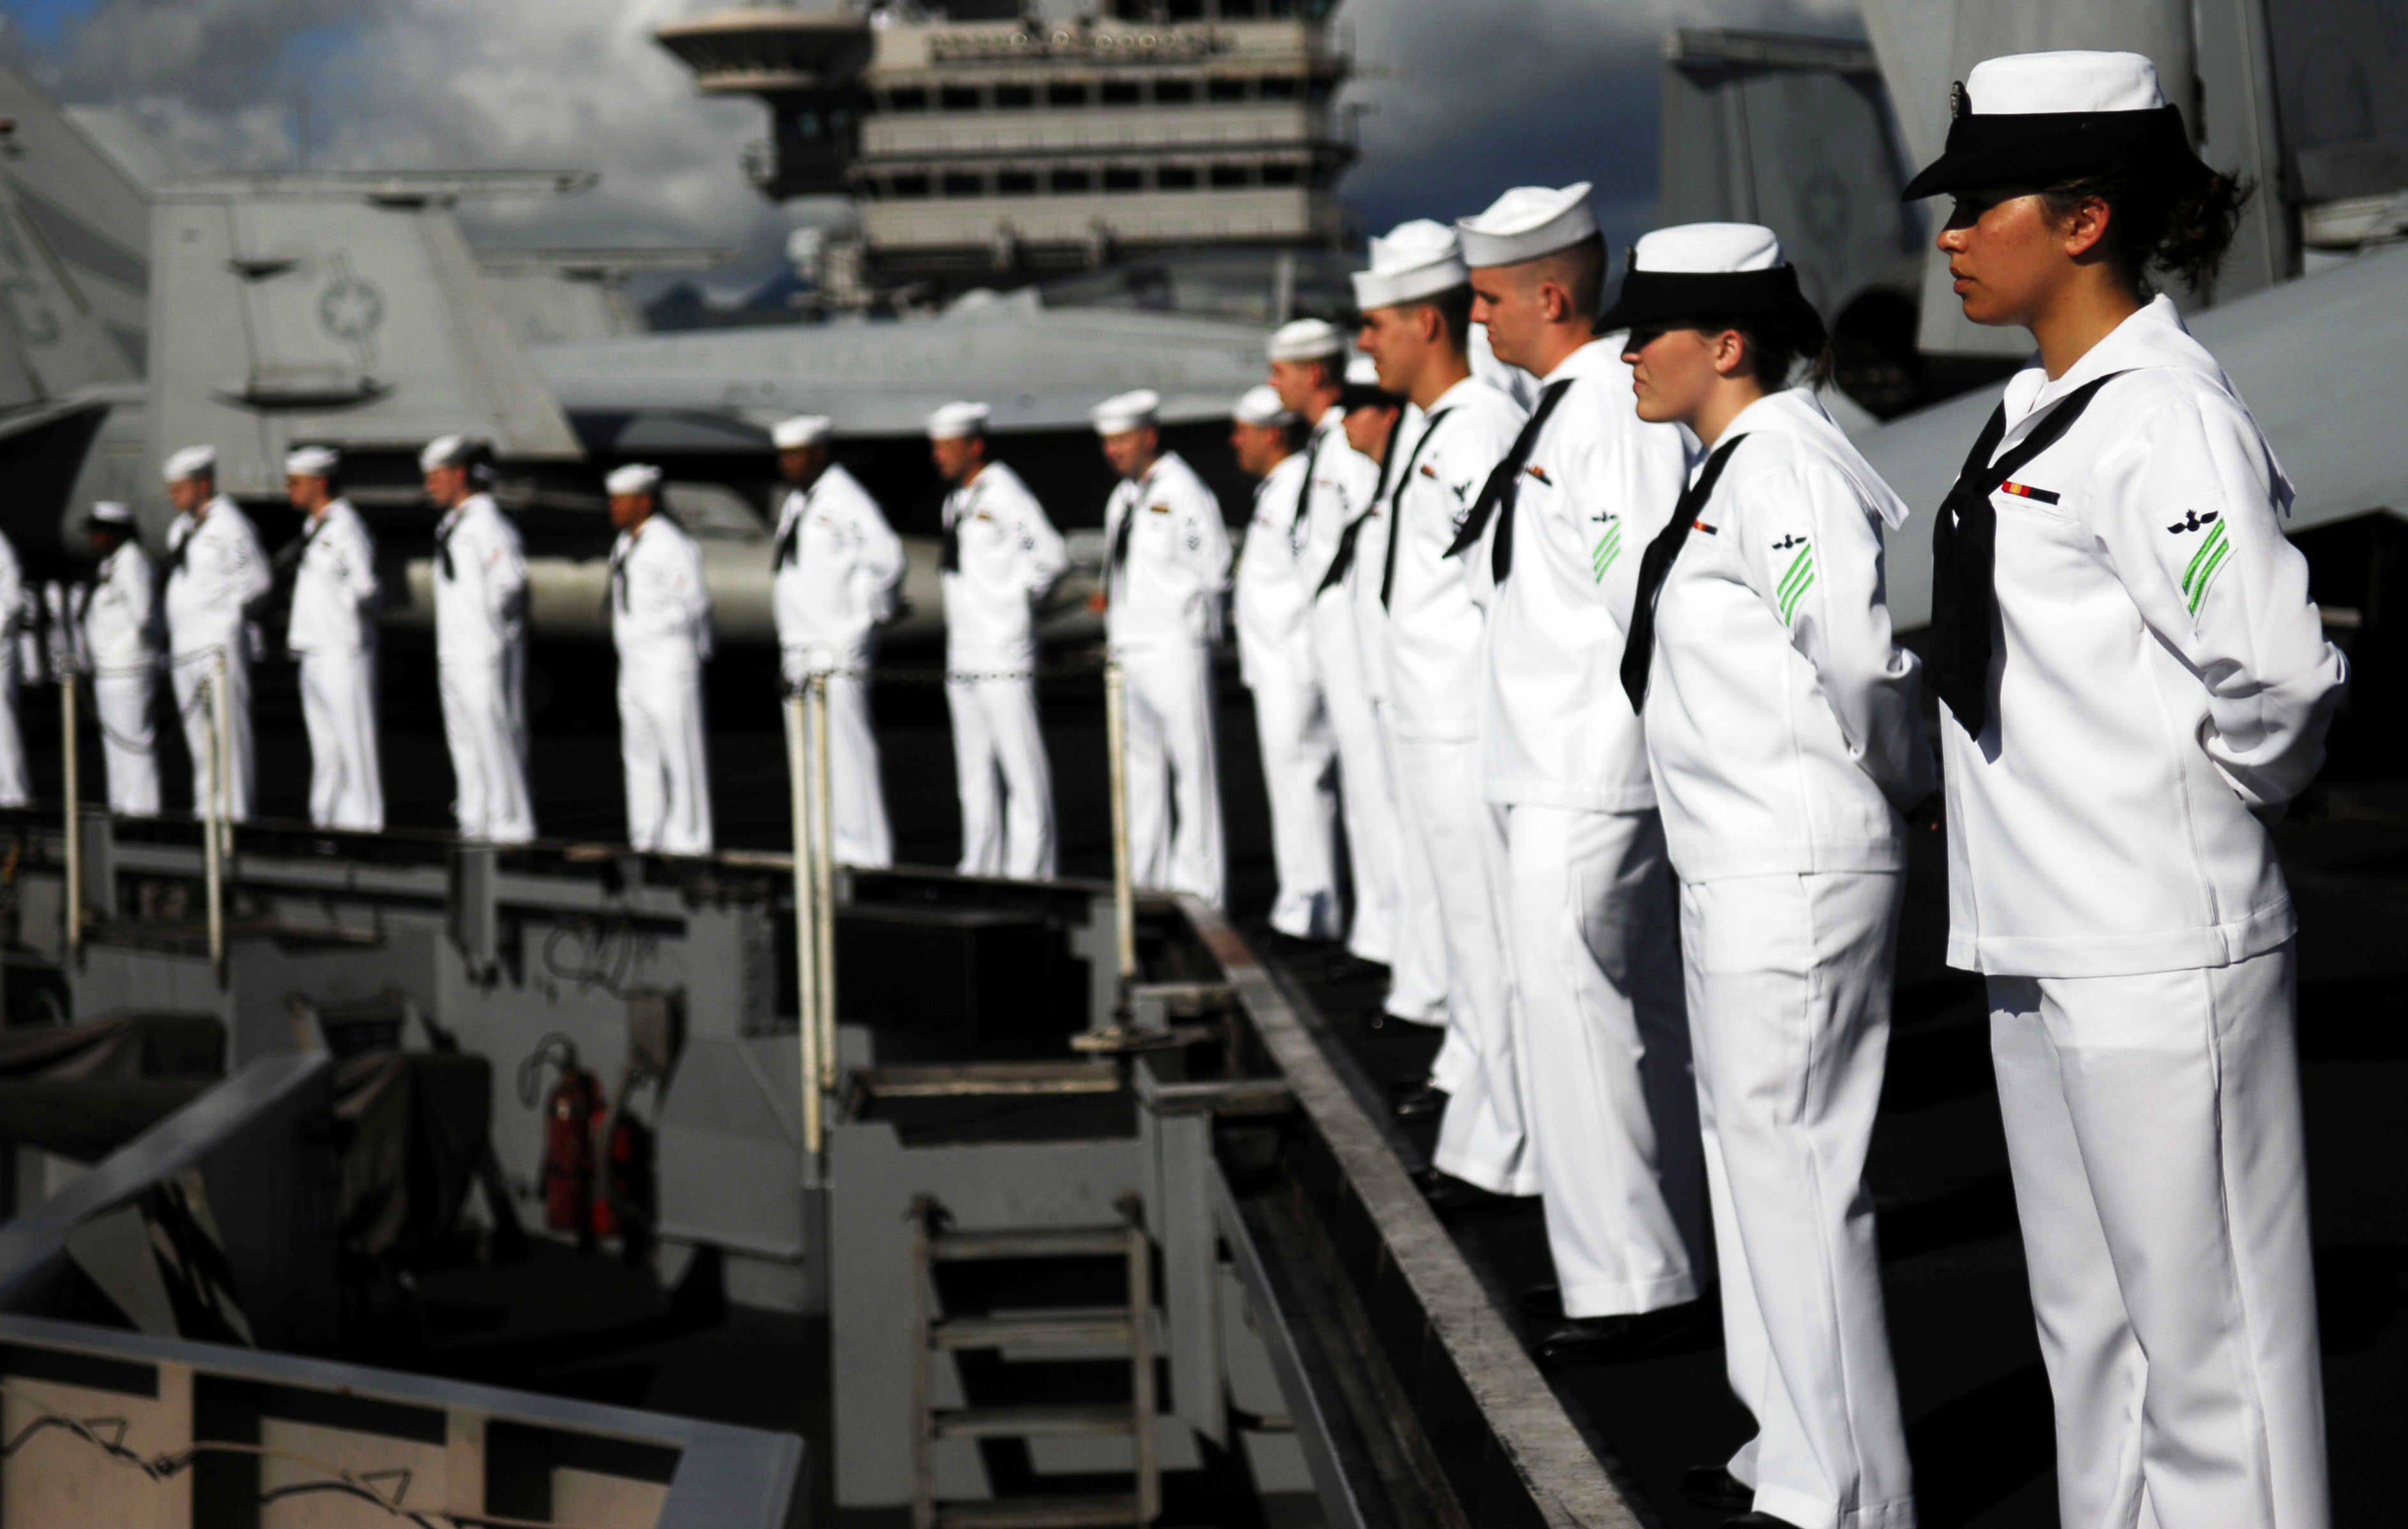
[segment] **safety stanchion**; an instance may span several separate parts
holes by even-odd
[[[815,909],[814,904],[815,873],[810,845],[810,808],[807,782],[809,755],[806,691],[798,688],[785,699],[784,709],[789,760],[794,853],[793,867],[800,1076],[805,1151],[816,1161],[824,1146],[823,1098],[820,1076]]]
[[[224,782],[227,753],[222,702],[225,666],[221,653],[217,675],[203,678],[201,691],[211,714],[208,733],[209,782],[200,805],[204,828],[205,899],[208,953],[214,979],[222,989],[227,979],[222,902]]]
[[[78,719],[79,676],[71,664],[62,666],[60,685],[64,777],[64,947],[70,967],[80,965],[83,919]]]
[[[834,902],[834,851],[832,824],[830,676],[824,671],[810,675],[812,739],[812,793],[815,944],[819,972],[819,1056],[822,1088],[833,1089],[838,1076],[837,995]]]
[[[1115,906],[1115,935],[1122,1008],[1127,1007],[1127,991],[1138,976],[1135,941],[1133,895],[1128,834],[1125,752],[1125,676],[1118,661],[1108,661],[1104,670]]]

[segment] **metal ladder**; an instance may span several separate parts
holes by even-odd
[[[924,1195],[913,1204],[911,1367],[913,1529],[1070,1529],[1074,1526],[1140,1526],[1151,1524],[1161,1512],[1151,1249],[1136,1195],[1119,1201],[1122,1225],[960,1233],[945,1229],[941,1208]],[[935,1447],[939,1439],[1099,1435],[1130,1436],[1135,1459],[1134,1492],[1104,1495],[1007,1497],[941,1505],[936,1500]],[[1131,1397],[1127,1403],[941,1408],[934,1405],[933,1356],[945,1351],[1125,1345],[1129,1355]],[[1124,1308],[991,1317],[937,1316],[935,1271],[943,1262],[1119,1256],[1126,1264],[1126,1303]]]

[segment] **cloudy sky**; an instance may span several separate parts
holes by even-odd
[[[776,268],[788,229],[825,211],[762,202],[738,168],[742,146],[766,133],[765,111],[752,102],[704,100],[649,34],[661,22],[723,7],[732,0],[0,0],[0,53],[64,99],[130,108],[196,168],[427,167],[583,167],[602,172],[598,189],[564,201],[467,209],[471,237],[483,243],[671,243],[737,246],[746,257],[726,281],[743,286]],[[1645,227],[1653,205],[1660,40],[1669,26],[1718,26],[1856,33],[1854,0],[1346,0],[1339,14],[1353,29],[1366,74],[1341,99],[1361,104],[1364,158],[1341,191],[1374,231],[1408,217],[1471,212],[1510,184],[1594,180],[1616,243]]]

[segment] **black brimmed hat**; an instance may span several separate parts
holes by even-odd
[[[1595,333],[1668,328],[1707,320],[1750,325],[1803,352],[1819,352],[1828,335],[1820,315],[1800,291],[1795,268],[1784,260],[1777,235],[1762,224],[1709,223],[1679,225],[1648,233],[1632,250],[1618,300],[1596,324]]]
[[[2193,150],[2178,108],[2165,102],[2154,64],[2143,55],[2129,52],[2062,51],[2005,56],[1983,61],[1953,91],[1951,124],[1942,155],[1914,177],[1902,195],[1907,201],[1986,185],[2045,185],[2073,177],[2128,167],[2184,177],[2209,173]]]

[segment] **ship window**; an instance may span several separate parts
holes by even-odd
[[[900,174],[890,178],[891,195],[899,199],[917,199],[929,197],[931,186],[930,178],[924,174]]]
[[[1285,76],[1268,76],[1260,80],[1260,93],[1263,100],[1297,100],[1301,94],[1302,81],[1295,77]]]
[[[1259,0],[1220,0],[1219,14],[1222,19],[1228,20],[1253,19],[1261,16],[1263,8]]]
[[[1213,78],[1208,81],[1208,100],[1215,104],[1240,102],[1247,100],[1249,81],[1241,78]]]
[[[923,87],[896,88],[887,93],[887,109],[896,112],[920,112],[928,108],[927,93]]]
[[[1195,101],[1195,81],[1188,79],[1159,79],[1154,83],[1154,98],[1157,105],[1186,105]]]
[[[1225,164],[1212,166],[1210,172],[1210,183],[1214,189],[1246,187],[1251,182],[1250,166],[1243,165],[1231,165]]]
[[[951,172],[942,177],[943,195],[948,197],[979,197],[985,194],[983,176],[969,173]]]
[[[947,86],[940,91],[940,107],[947,111],[974,111],[981,107],[981,92],[977,87]]]
[[[998,109],[1031,109],[1036,104],[1035,88],[1026,84],[997,84],[994,90],[994,105]]]
[[[1107,167],[1102,174],[1103,189],[1108,193],[1133,193],[1143,190],[1144,176],[1142,170],[1132,167]]]
[[[1293,163],[1272,163],[1262,166],[1262,183],[1267,186],[1295,186],[1301,182],[1301,166]]]
[[[1056,169],[1051,173],[1051,190],[1056,194],[1087,194],[1092,190],[1093,179],[1090,172],[1082,169]]]
[[[1054,108],[1083,108],[1089,104],[1089,90],[1084,82],[1071,83],[1054,82],[1047,86],[1047,105]]]
[[[1189,191],[1195,189],[1198,182],[1197,171],[1193,166],[1162,166],[1156,169],[1156,188],[1163,191]]]
[[[999,195],[1034,195],[1038,188],[1037,176],[1032,171],[1019,170],[1004,170],[997,173],[997,191]]]
[[[1105,80],[1101,86],[1101,104],[1106,107],[1132,107],[1140,104],[1141,94],[1140,84],[1133,80]]]
[[[1168,0],[1166,10],[1167,19],[1172,22],[1201,20],[1205,9],[1203,0]]]
[[[1338,86],[1337,78],[1330,76],[1315,76],[1308,82],[1308,99],[1314,105],[1326,104],[1334,94]]]

